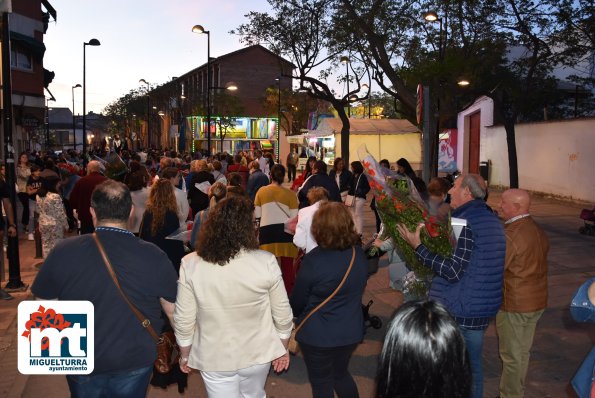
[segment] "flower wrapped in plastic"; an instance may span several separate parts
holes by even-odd
[[[111,179],[121,182],[123,181],[125,176],[128,172],[128,168],[126,164],[116,152],[111,152],[106,158],[104,162],[105,170],[105,176]]]
[[[421,241],[432,252],[445,256],[451,256],[453,249],[453,236],[449,217],[442,219],[430,213],[428,206],[419,194],[410,178],[395,173],[380,166],[373,156],[368,153],[364,145],[358,149],[358,154],[363,165],[372,191],[375,197],[377,210],[384,225],[384,238],[388,237],[392,238],[400,254],[407,265],[412,271],[403,281],[403,292],[411,298],[426,298],[433,275],[433,271],[421,264],[416,257],[414,249],[402,238],[397,229],[397,224],[403,224],[412,232],[422,222],[425,226],[421,231]]]
[[[75,164],[67,162],[61,162],[57,164],[57,166],[60,177],[64,180],[69,178],[74,175],[79,175],[80,173],[80,168]]]

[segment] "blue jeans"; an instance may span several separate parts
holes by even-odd
[[[85,375],[70,375],[66,376],[72,398],[142,398],[146,397],[147,390],[152,373],[153,365],[129,371],[116,373],[108,373]]]
[[[463,327],[459,327],[459,328],[464,339],[469,357],[472,377],[472,391],[471,398],[483,398],[483,382],[482,359],[483,340],[484,338],[485,330],[477,330],[467,329]]]

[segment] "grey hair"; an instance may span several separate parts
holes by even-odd
[[[471,194],[474,199],[484,199],[487,193],[487,187],[484,179],[480,175],[474,174],[468,174],[463,177],[463,179],[461,184],[461,188],[468,187]]]

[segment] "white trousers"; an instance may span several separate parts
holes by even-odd
[[[270,362],[257,365],[235,371],[227,372],[207,372],[201,371],[201,375],[203,379],[209,398],[265,398],[266,396],[264,389],[265,384],[271,364]]]
[[[356,230],[357,233],[361,235],[363,233],[364,221],[364,207],[366,203],[366,199],[357,197],[355,199],[355,205],[350,208],[353,218]]]

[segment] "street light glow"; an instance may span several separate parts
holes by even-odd
[[[434,11],[431,11],[424,13],[423,16],[424,19],[429,22],[434,22],[438,20],[439,18],[436,12]]]

